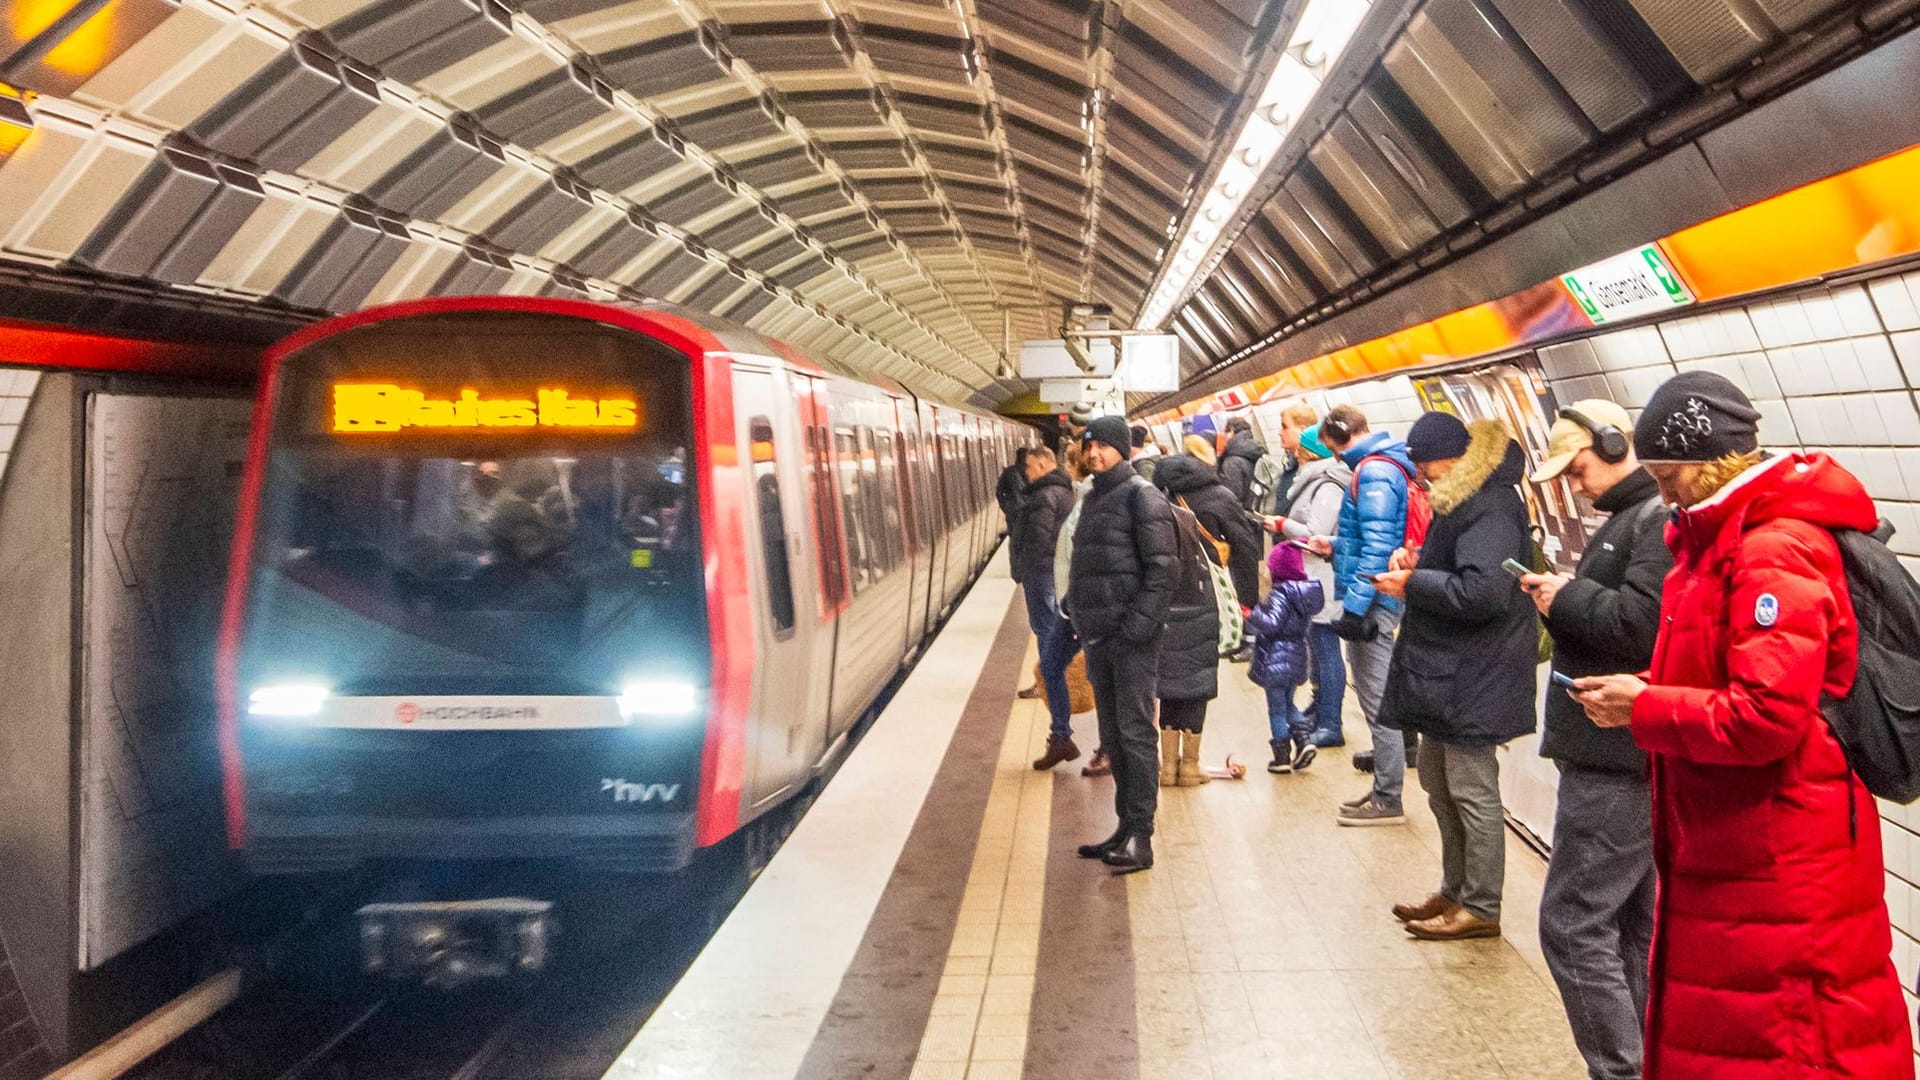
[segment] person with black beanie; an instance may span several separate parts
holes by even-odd
[[[1760,415],[1737,385],[1712,372],[1687,372],[1657,388],[1634,427],[1633,446],[1675,513],[1666,534],[1676,562],[1664,583],[1661,624],[1646,679],[1628,672],[1576,678],[1576,698],[1596,727],[1628,730],[1650,761],[1656,895],[1643,1073],[1647,1080],[1752,1075],[1760,1064],[1788,1063],[1800,1075],[1863,1080],[1914,1076],[1908,1011],[1893,962],[1878,807],[1825,720],[1822,702],[1849,692],[1858,673],[1860,633],[1836,531],[1873,531],[1878,509],[1859,480],[1823,453],[1762,454],[1756,430]]]
[[[1428,486],[1434,518],[1411,568],[1393,569],[1375,578],[1375,588],[1406,603],[1381,707],[1385,723],[1420,738],[1418,773],[1435,817],[1442,844],[1441,885],[1421,902],[1396,905],[1392,912],[1415,937],[1439,941],[1499,936],[1506,836],[1496,748],[1534,730],[1539,622],[1532,603],[1503,565],[1508,559],[1525,563],[1530,555],[1529,515],[1517,486],[1528,472],[1525,452],[1498,419],[1466,424],[1448,412],[1423,414],[1408,433],[1407,451]]]
[[[1118,826],[1108,840],[1079,847],[1081,858],[1097,858],[1122,873],[1150,868],[1158,782],[1158,737],[1154,720],[1158,656],[1172,594],[1176,552],[1175,518],[1168,499],[1130,468],[1131,433],[1124,417],[1102,416],[1090,421],[1083,436],[1083,456],[1094,474],[1093,487],[1083,503],[1074,534],[1066,608],[1084,646],[1088,675],[1094,691],[1101,744],[1111,761]]]

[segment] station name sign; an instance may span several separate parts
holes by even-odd
[[[1596,325],[1659,312],[1693,303],[1695,298],[1656,244],[1649,244],[1564,274],[1560,281],[1592,322]]]
[[[424,391],[391,383],[355,382],[333,384],[332,432],[337,434],[392,433],[411,430],[446,431],[469,429],[497,430],[543,428],[615,433],[637,431],[641,421],[640,403],[631,398],[576,398],[569,389],[554,387],[538,388],[531,397],[483,396],[476,390],[466,387],[450,398],[433,397]]]

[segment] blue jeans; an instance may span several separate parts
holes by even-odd
[[[1308,641],[1311,660],[1310,674],[1312,693],[1307,709],[1314,730],[1343,738],[1343,707],[1347,676],[1340,640],[1332,624],[1316,622],[1310,625]]]
[[[1030,625],[1038,644],[1040,671],[1050,715],[1050,736],[1067,740],[1072,736],[1070,698],[1065,676],[1066,669],[1080,649],[1080,643],[1070,622],[1061,614],[1055,596],[1052,570],[1032,573],[1022,583]]]
[[[1298,685],[1286,687],[1265,687],[1271,741],[1276,742],[1287,742],[1296,737],[1303,739],[1313,730],[1313,722],[1294,702],[1294,695]]]

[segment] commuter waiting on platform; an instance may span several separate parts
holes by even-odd
[[[1381,703],[1403,607],[1399,598],[1380,593],[1373,584],[1375,576],[1387,571],[1390,557],[1405,544],[1414,466],[1403,443],[1384,432],[1373,434],[1363,413],[1351,405],[1339,405],[1319,424],[1322,439],[1356,475],[1343,497],[1336,536],[1317,535],[1309,542],[1314,553],[1333,558],[1335,597],[1342,607],[1334,631],[1347,645],[1348,666],[1374,746],[1368,755],[1356,755],[1356,764],[1373,773],[1373,785],[1367,794],[1342,804],[1337,821],[1344,826],[1400,825],[1406,821],[1402,805],[1406,746],[1401,732],[1382,723]]]
[[[1283,411],[1283,444],[1287,442],[1289,427],[1302,418],[1308,424],[1293,436],[1290,450],[1301,462],[1288,497],[1287,516],[1269,520],[1266,525],[1286,540],[1308,541],[1315,536],[1331,536],[1337,531],[1341,509],[1352,479],[1352,471],[1322,441],[1312,408],[1300,404]],[[1320,554],[1307,554],[1308,573],[1321,584],[1325,600],[1309,631],[1311,697],[1306,712],[1313,725],[1311,740],[1316,748],[1344,746],[1343,713],[1347,674],[1335,623],[1344,609],[1335,600],[1333,561]]]
[[[1066,670],[1080,646],[1071,626],[1061,615],[1055,593],[1054,561],[1059,531],[1074,506],[1073,488],[1067,477],[1057,469],[1055,453],[1044,447],[1035,447],[1025,454],[1025,474],[1018,512],[1010,529],[1010,558],[1012,573],[1024,593],[1030,628],[1037,639],[1041,680],[1049,710],[1050,728],[1045,750],[1033,767],[1042,771],[1079,758],[1081,751],[1073,741]]]
[[[1442,845],[1442,886],[1424,901],[1392,908],[1410,934],[1429,941],[1499,936],[1507,838],[1496,747],[1534,730],[1540,625],[1534,607],[1503,564],[1529,560],[1529,512],[1517,486],[1526,476],[1526,454],[1501,421],[1485,420],[1468,425],[1448,412],[1425,413],[1409,431],[1405,447],[1429,487],[1434,518],[1417,556],[1403,551],[1374,583],[1381,593],[1402,600],[1406,608],[1381,708],[1387,724],[1420,736],[1419,776],[1435,816]]]
[[[1325,606],[1324,585],[1308,574],[1301,547],[1290,541],[1277,544],[1266,558],[1272,584],[1267,596],[1248,614],[1247,627],[1253,638],[1253,654],[1248,677],[1266,692],[1272,758],[1268,766],[1269,773],[1288,774],[1310,766],[1318,751],[1312,740],[1314,720],[1295,705],[1296,690],[1309,677],[1309,631]]]
[[[1177,502],[1173,510],[1176,533],[1176,558],[1164,632],[1158,651],[1155,680],[1161,747],[1159,786],[1194,787],[1210,781],[1201,763],[1201,742],[1208,704],[1218,693],[1221,610],[1215,593],[1214,570],[1216,555],[1193,511]],[[1168,467],[1191,458],[1168,459]]]
[[[1011,533],[1020,508],[1024,490],[1028,480],[1025,461],[1030,449],[1026,446],[1015,449],[1012,462],[1001,471],[996,482],[996,500],[1003,513],[1006,530]]]
[[[1540,754],[1554,761],[1560,774],[1551,852],[1539,914],[1541,948],[1560,990],[1572,1032],[1593,1080],[1637,1080],[1642,1074],[1642,1033],[1654,912],[1655,880],[1646,757],[1625,728],[1597,728],[1569,693],[1549,689]],[[1563,476],[1608,519],[1588,540],[1575,574],[1529,574],[1520,579],[1554,639],[1553,670],[1572,677],[1648,669],[1659,628],[1662,583],[1674,560],[1665,542],[1666,511],[1653,480],[1631,450],[1632,422],[1624,408],[1606,400],[1584,400],[1561,411],[1549,434],[1548,457],[1532,479],[1539,483]]]
[[[1159,460],[1163,455],[1146,426],[1137,424],[1130,427],[1130,436],[1133,448],[1129,462],[1138,475],[1151,482]]]
[[[1225,428],[1227,439],[1225,446],[1220,452],[1218,467],[1222,483],[1231,491],[1240,505],[1249,510],[1255,509],[1254,482],[1261,460],[1269,457],[1268,449],[1255,438],[1250,421],[1241,416],[1228,421]],[[1283,455],[1267,466],[1270,480],[1273,466],[1277,465],[1283,478],[1267,485],[1269,491],[1276,485],[1283,491],[1294,467],[1290,457]]]
[[[1065,447],[1066,472],[1072,483],[1073,503],[1058,535],[1053,566],[1057,602],[1063,618],[1067,618],[1073,545],[1073,538],[1084,503],[1092,488],[1092,471],[1087,467],[1083,446],[1077,442],[1070,442]],[[1081,776],[1094,777],[1110,775],[1110,765],[1103,746],[1096,745],[1094,752],[1081,770]],[[1086,661],[1084,652],[1078,657],[1078,668],[1083,677]],[[1070,689],[1075,675],[1074,666],[1069,666]]]
[[[1081,858],[1097,858],[1124,873],[1152,866],[1151,838],[1157,801],[1156,730],[1154,720],[1158,656],[1173,585],[1176,540],[1172,508],[1164,496],[1132,471],[1127,462],[1131,447],[1129,427],[1122,416],[1102,416],[1089,423],[1082,445],[1094,479],[1074,532],[1067,609],[1084,646],[1096,704],[1101,743],[1110,757],[1119,823],[1112,837],[1077,849]]]
[[[1577,698],[1596,726],[1627,730],[1650,758],[1654,858],[1659,878],[1643,1065],[1646,1080],[1719,1080],[1763,1075],[1888,1080],[1914,1077],[1909,1019],[1894,964],[1877,807],[1822,716],[1821,698],[1848,692],[1858,663],[1858,628],[1833,529],[1874,530],[1878,513],[1860,481],[1823,454],[1762,454],[1755,408],[1738,386],[1711,372],[1688,372],[1656,389],[1634,428],[1633,446],[1677,516],[1667,534],[1677,562],[1665,580],[1661,625],[1647,682],[1628,672],[1580,678]]]

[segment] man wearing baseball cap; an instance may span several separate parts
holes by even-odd
[[[1555,688],[1547,696],[1541,754],[1554,761],[1560,772],[1553,850],[1539,912],[1541,947],[1562,994],[1575,1039],[1595,1079],[1638,1078],[1642,1068],[1642,1018],[1646,1007],[1648,955],[1653,930],[1655,877],[1646,758],[1627,729],[1596,727],[1572,696]],[[1547,459],[1532,478],[1537,484],[1561,477],[1609,518],[1589,540],[1575,574],[1531,574],[1521,579],[1555,640],[1554,670],[1573,677],[1647,669],[1660,624],[1661,588],[1674,559],[1663,538],[1668,517],[1652,476],[1640,465],[1632,446],[1632,423],[1625,409],[1610,401],[1589,398],[1562,409],[1550,432]]]

